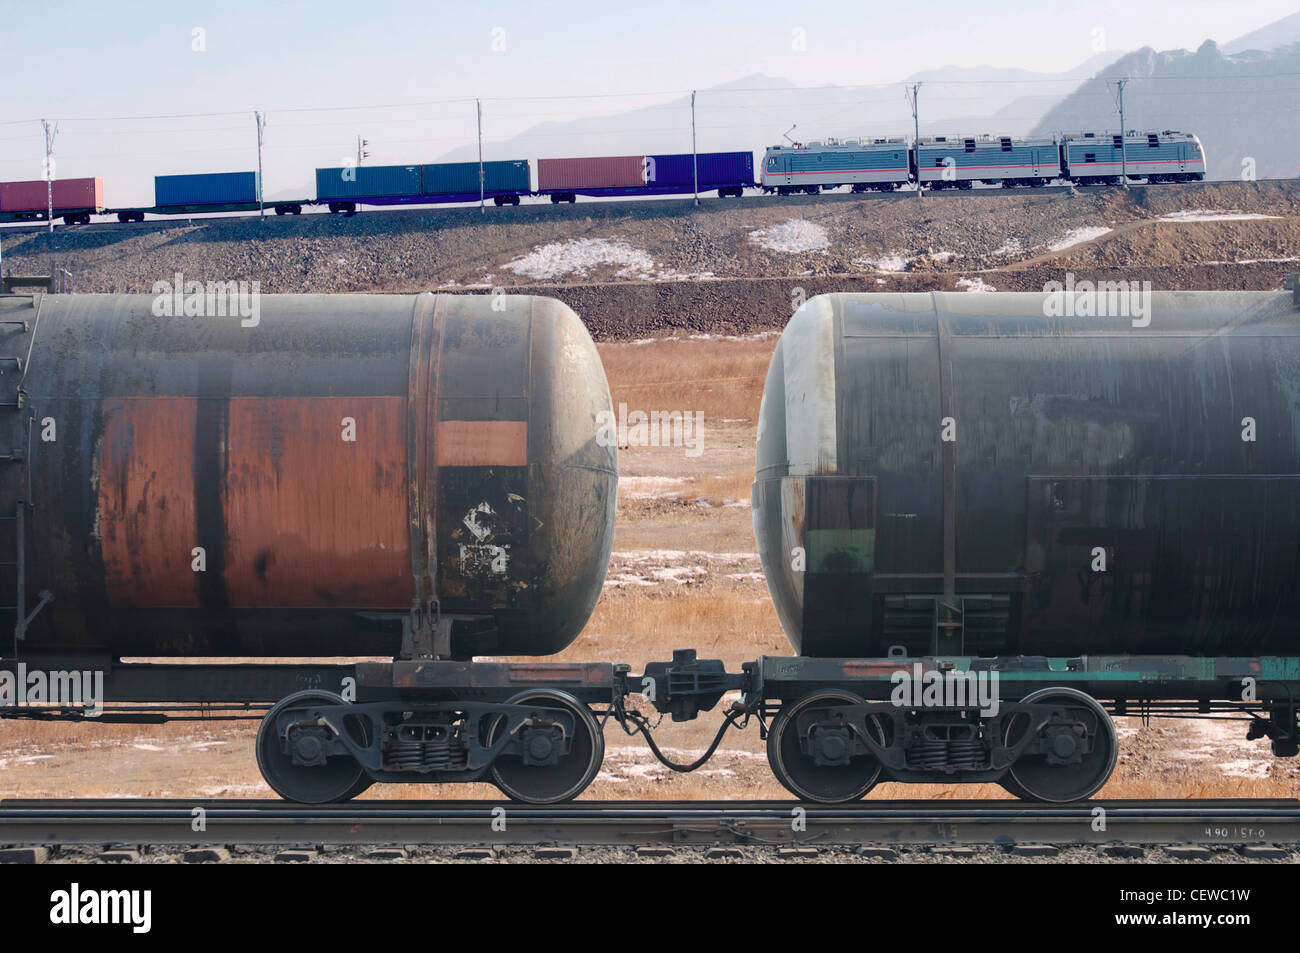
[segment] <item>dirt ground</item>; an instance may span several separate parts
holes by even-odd
[[[679,447],[624,448],[619,455],[621,476],[615,549],[602,598],[584,634],[555,660],[599,660],[640,665],[669,658],[673,648],[695,647],[702,657],[722,658],[731,670],[760,655],[790,652],[768,597],[753,540],[749,504],[758,399],[776,336],[762,334],[734,339],[677,337],[600,344],[615,401],[637,408],[697,409],[706,413],[703,452],[693,457]],[[0,721],[0,797],[265,797],[271,794],[257,772],[253,752],[256,723],[184,722],[157,727]],[[1111,798],[1220,797],[1292,797],[1300,786],[1300,766],[1271,756],[1266,741],[1246,741],[1244,723],[1159,720],[1144,728],[1135,717],[1118,722],[1122,748],[1116,773],[1100,796]],[[584,797],[592,799],[733,799],[787,797],[770,775],[756,727],[731,732],[706,768],[685,776],[659,766],[639,739],[626,738],[614,722],[606,727],[607,753],[602,773]],[[655,736],[670,758],[692,760],[708,745],[722,718],[716,711],[686,724],[663,721]],[[870,798],[999,798],[1009,796],[996,786],[913,786],[883,783]],[[490,785],[472,785],[439,791],[416,785],[374,787],[366,798],[501,797]]]

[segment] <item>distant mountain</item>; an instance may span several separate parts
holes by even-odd
[[[1221,49],[1225,54],[1232,55],[1253,50],[1271,51],[1300,41],[1300,13],[1296,13],[1222,45]]]
[[[1117,50],[1097,54],[1070,70],[1053,74],[1014,68],[988,67],[965,68],[953,67],[922,71],[905,78],[904,83],[920,83],[921,134],[991,134],[1024,135],[1055,105],[1061,101],[1082,82],[1125,55]]]
[[[782,141],[783,134],[804,142],[834,137],[912,135],[913,123],[902,85],[920,81],[921,132],[1024,134],[1078,83],[1120,57],[1120,53],[1100,53],[1067,72],[1056,74],[992,67],[963,68],[946,67],[913,74],[895,88],[799,87],[782,78],[754,75],[698,92],[696,104],[697,149],[701,151],[760,150]],[[617,114],[538,124],[507,140],[485,140],[485,159],[689,152],[691,148],[690,101],[685,95],[660,104]],[[439,157],[437,161],[476,161],[477,146],[462,146]],[[490,109],[485,112],[485,126],[491,122]]]
[[[1195,53],[1182,50],[1157,53],[1149,47],[1130,54],[1106,68],[1049,111],[1033,130],[1036,135],[1075,130],[1119,131],[1114,86],[1106,83],[1118,77],[1130,77],[1125,90],[1126,124],[1129,129],[1150,130],[1178,129],[1199,135],[1207,153],[1209,179],[1238,179],[1251,161],[1257,178],[1289,177],[1300,171],[1300,134],[1294,76],[1284,74],[1300,72],[1300,43],[1269,52],[1250,51],[1228,56],[1208,39]]]

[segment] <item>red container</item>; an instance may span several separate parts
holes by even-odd
[[[623,156],[617,157],[538,159],[538,191],[575,190],[635,187],[644,185],[644,156]]]
[[[53,185],[53,207],[55,212],[79,210],[101,211],[104,207],[103,182],[102,178],[79,178],[56,180]],[[46,211],[48,201],[47,182],[38,180],[0,183],[0,212]]]

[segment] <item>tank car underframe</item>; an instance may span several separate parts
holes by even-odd
[[[603,762],[603,727],[612,716],[634,731],[622,701],[629,693],[628,667],[601,663],[499,662],[415,659],[347,664],[224,664],[120,663],[103,657],[63,655],[0,660],[0,718],[148,723],[176,720],[261,719],[257,748],[259,766],[270,787],[289,800],[312,803],[350,799],[376,782],[433,783],[484,781],[495,784],[511,798],[536,804],[575,798],[592,780]],[[722,693],[716,690],[707,703],[710,708]],[[75,683],[77,699],[65,697]],[[630,682],[644,688],[646,680],[640,677]]]
[[[1300,657],[1087,656],[1062,658],[1016,656],[992,658],[856,658],[763,657],[749,667],[751,688],[744,705],[759,717],[774,772],[793,792],[814,800],[838,801],[862,796],[878,779],[918,783],[997,782],[1023,797],[1064,801],[1089,796],[1102,786],[1113,767],[1115,739],[1109,716],[1233,718],[1249,722],[1246,738],[1270,737],[1275,756],[1289,757],[1298,754],[1297,699],[1300,694]],[[835,782],[855,757],[861,761],[857,775]],[[933,700],[921,693],[921,685],[934,686]],[[962,685],[956,698],[944,685]],[[1023,784],[1016,772],[1035,779]],[[794,728],[792,740],[779,737]]]

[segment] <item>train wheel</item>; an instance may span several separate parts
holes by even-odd
[[[1118,753],[1118,738],[1110,716],[1095,699],[1080,691],[1069,688],[1047,688],[1024,697],[1023,702],[1061,706],[1065,719],[1063,723],[1053,722],[1044,727],[1056,756],[1066,762],[1078,753],[1086,738],[1092,738],[1092,750],[1073,763],[1049,762],[1047,754],[1025,755],[1016,761],[1001,782],[1005,789],[1023,799],[1059,803],[1079,800],[1092,796],[1105,785],[1115,766]],[[1028,715],[1013,715],[1006,724],[1005,743],[1011,745],[1019,742],[1028,728]]]
[[[362,767],[350,756],[337,756],[326,759],[324,765],[295,765],[281,742],[281,725],[294,719],[284,717],[297,710],[305,720],[306,710],[312,706],[346,704],[338,695],[321,691],[304,691],[287,696],[275,705],[263,719],[256,740],[257,761],[263,777],[276,793],[287,800],[303,803],[324,803],[349,800],[368,788],[372,782]],[[298,745],[300,755],[310,759],[319,746],[321,733],[329,730],[310,726],[292,731],[290,743]]]
[[[561,754],[556,763],[548,765],[526,765],[521,754],[499,756],[493,763],[491,771],[493,781],[501,791],[514,800],[537,804],[557,803],[570,800],[582,793],[596,776],[603,761],[604,739],[600,728],[588,708],[571,695],[555,690],[530,690],[512,697],[506,704],[534,706],[543,718],[546,710],[565,711],[573,716],[576,728],[567,754]],[[522,739],[536,760],[545,760],[559,743],[558,728],[547,729],[530,728]],[[499,717],[490,730],[488,743],[494,743],[505,720]]]
[[[845,802],[860,799],[875,785],[881,773],[881,763],[872,755],[859,756],[842,765],[817,765],[811,751],[806,751],[796,728],[798,714],[812,708],[860,704],[862,699],[848,692],[828,690],[813,693],[782,709],[768,735],[768,760],[774,775],[785,788],[802,800],[824,803]],[[812,733],[807,747],[820,746],[824,757],[833,760],[842,754],[844,746],[851,740],[847,729],[827,725]],[[878,741],[883,745],[885,738],[879,721],[873,716],[866,721]]]

